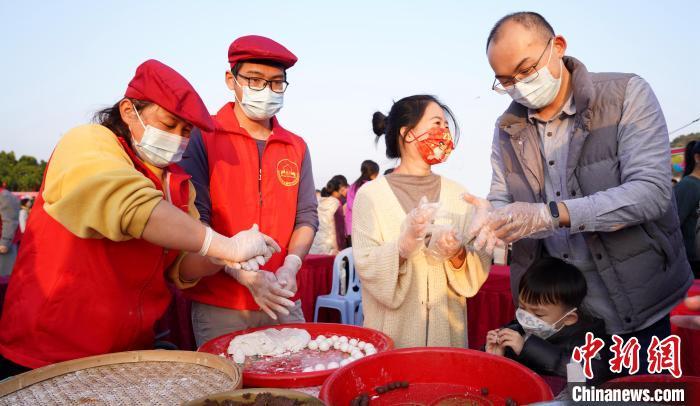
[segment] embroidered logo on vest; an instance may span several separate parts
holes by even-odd
[[[278,162],[277,167],[277,175],[279,180],[282,185],[290,187],[298,184],[300,176],[298,165],[294,162],[288,159],[283,159]]]

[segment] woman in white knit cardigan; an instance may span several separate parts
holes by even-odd
[[[487,277],[491,260],[490,256],[465,249],[465,237],[475,208],[463,200],[465,189],[453,181],[432,173],[431,166],[446,160],[453,146],[446,113],[454,123],[449,109],[432,96],[418,95],[402,99],[395,103],[387,117],[377,111],[373,118],[374,133],[385,136],[388,158],[401,158],[400,164],[392,174],[367,183],[358,193],[354,203],[352,225],[354,262],[361,280],[365,326],[384,332],[394,340],[397,347],[436,346],[467,347],[466,316],[466,298],[474,296]]]

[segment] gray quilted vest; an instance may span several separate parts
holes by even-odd
[[[692,283],[692,273],[686,257],[676,209],[675,199],[671,198],[668,210],[659,218],[613,232],[601,232],[583,233],[601,278],[609,293],[626,331],[633,331],[655,314],[681,300]],[[617,152],[617,135],[627,83],[635,75],[618,73],[589,73],[581,62],[571,57],[564,57],[564,63],[572,74],[572,84],[576,110],[574,129],[570,140],[567,169],[568,188],[572,198],[587,196],[621,185],[621,177]],[[514,201],[529,202],[545,202],[543,162],[540,150],[540,139],[536,127],[527,120],[527,108],[513,102],[498,121],[500,150],[503,158],[506,182]],[[543,255],[543,242],[532,239],[524,239],[514,244],[511,268],[511,287],[516,297],[520,278],[525,270],[538,258]]]

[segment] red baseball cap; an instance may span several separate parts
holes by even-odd
[[[204,103],[196,91],[186,79],[170,67],[156,60],[151,59],[144,62],[137,68],[134,77],[130,82],[125,93],[125,97],[152,102],[204,131],[213,131],[215,127],[214,122]]]
[[[255,35],[247,35],[239,38],[232,42],[228,51],[228,59],[232,69],[237,62],[254,59],[265,60],[277,62],[284,66],[286,69],[290,68],[297,62],[298,58],[285,47],[273,40],[266,37]]]

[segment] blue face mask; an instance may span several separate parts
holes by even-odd
[[[283,106],[283,94],[274,92],[267,86],[261,90],[253,90],[248,86],[243,86],[234,78],[235,81],[242,90],[242,100],[237,100],[234,90],[234,96],[242,108],[246,116],[252,120],[260,121],[269,119],[279,112]]]
[[[134,105],[134,110],[140,123],[145,129],[140,141],[134,144],[134,148],[138,156],[146,162],[156,167],[163,168],[173,163],[180,161],[190,139],[164,131],[150,125],[145,125]]]

